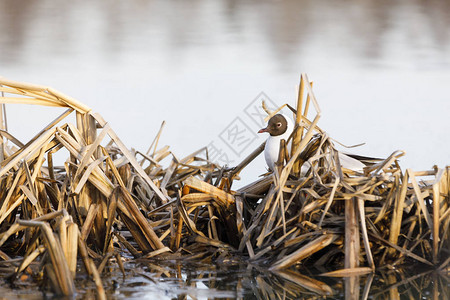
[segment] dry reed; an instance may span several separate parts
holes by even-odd
[[[352,156],[367,165],[361,173],[341,167],[337,150],[328,135],[318,127],[321,112],[307,76],[302,73],[296,109],[292,109],[296,125],[290,157],[283,142],[280,159],[274,172],[238,190],[232,190],[233,182],[244,168],[263,151],[264,143],[234,168],[224,168],[209,161],[207,149],[203,148],[182,159],[174,157],[167,146],[156,150],[162,128],[146,153],[128,150],[106,121],[87,106],[51,88],[23,83],[0,78],[1,103],[22,103],[61,107],[68,109],[24,145],[7,131],[2,113],[0,161],[0,259],[11,264],[11,274],[17,275],[30,267],[33,261],[39,260],[54,292],[63,296],[75,293],[74,280],[80,262],[96,284],[99,298],[106,298],[100,277],[105,263],[114,259],[121,265],[121,256],[125,251],[137,258],[180,255],[187,260],[209,260],[218,249],[222,256],[237,256],[271,270],[280,276],[320,294],[328,294],[332,291],[326,284],[291,271],[290,267],[297,265],[332,266],[336,271],[324,274],[330,276],[346,276],[367,273],[379,268],[396,266],[411,260],[447,271],[449,266],[450,182],[449,167],[420,172],[402,171],[397,160],[405,153],[397,150],[385,159]],[[68,158],[62,167],[53,166],[54,153],[67,150]],[[76,113],[76,125],[62,122],[72,113]],[[161,162],[166,156],[173,156],[170,165],[163,169]],[[310,106],[316,111],[311,121],[308,117]],[[309,166],[306,172],[301,172],[303,166]]]

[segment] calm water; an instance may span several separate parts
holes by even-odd
[[[303,269],[299,271],[281,274],[268,272],[255,266],[235,262],[222,264],[220,267],[213,264],[180,264],[176,261],[142,261],[125,263],[126,276],[123,276],[119,269],[114,263],[108,267],[102,278],[108,299],[120,300],[127,299],[260,299],[352,299],[348,296],[350,283],[354,283],[353,291],[357,299],[450,299],[450,285],[448,278],[430,270],[410,269],[387,270],[369,275],[340,278],[325,277],[317,275],[321,271]],[[51,294],[44,294],[36,288],[18,280],[13,291],[0,286],[0,290],[2,299],[54,299]],[[81,278],[77,278],[77,286],[84,287],[79,289],[75,299],[94,299],[96,294],[94,282]]]
[[[252,134],[248,147],[237,151],[228,145],[224,133],[237,118],[252,132],[256,132],[260,126],[245,113],[263,98],[279,105],[285,103],[295,104],[300,73],[305,72],[314,83],[314,90],[322,111],[319,126],[340,142],[349,145],[365,142],[364,146],[350,150],[358,154],[386,157],[398,148],[407,152],[401,163],[403,167],[426,171],[436,164],[442,167],[449,163],[450,95],[450,2],[410,0],[388,1],[251,1],[144,1],[101,1],[1,0],[0,5],[0,75],[12,79],[51,86],[85,103],[101,114],[129,147],[146,151],[163,120],[167,122],[160,143],[170,145],[175,155],[181,157],[209,144],[228,155],[231,165],[236,164],[262,142],[264,137]],[[31,106],[8,105],[9,131],[25,142],[62,111]],[[242,175],[242,183],[251,182],[266,169],[261,156]],[[135,291],[147,289],[137,285]]]

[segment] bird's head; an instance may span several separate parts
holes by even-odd
[[[267,127],[263,128],[258,131],[258,133],[268,132],[271,136],[276,136],[281,135],[285,133],[288,127],[288,124],[286,118],[281,114],[277,114],[270,118]]]

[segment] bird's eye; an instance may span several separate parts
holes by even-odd
[[[281,123],[277,123],[277,127],[281,127],[282,124]]]

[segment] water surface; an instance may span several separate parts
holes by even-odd
[[[105,118],[128,146],[146,151],[162,121],[168,121],[160,144],[169,144],[176,155],[181,157],[215,141],[230,157],[230,165],[236,164],[262,142],[265,136],[258,135],[254,142],[238,155],[218,137],[237,116],[253,130],[259,129],[242,111],[262,92],[277,104],[288,103],[295,104],[300,73],[305,72],[314,83],[314,89],[322,111],[319,126],[340,142],[349,145],[365,142],[365,146],[350,151],[384,158],[399,148],[408,152],[401,162],[403,167],[418,170],[430,169],[435,163],[442,167],[449,163],[448,147],[450,75],[450,4],[446,1],[307,1],[129,1],[125,2],[97,1],[56,2],[48,0],[30,1],[7,0],[0,3],[0,45],[0,74],[8,78],[51,86],[86,103]],[[38,124],[47,124],[59,111],[28,106],[9,105],[9,130],[22,140],[27,140],[42,128]],[[249,182],[264,171],[265,165],[261,158],[246,171],[243,181]]]

